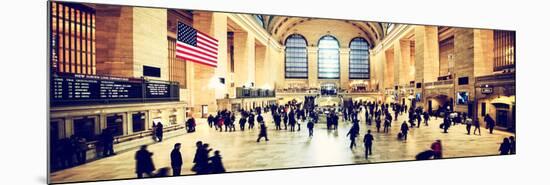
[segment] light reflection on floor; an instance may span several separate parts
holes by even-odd
[[[220,150],[227,171],[243,171],[265,169],[287,168],[313,166],[350,164],[409,160],[413,160],[415,155],[428,149],[434,140],[439,139],[443,141],[444,158],[486,155],[498,155],[498,148],[503,137],[509,137],[511,133],[496,131],[491,136],[486,129],[482,129],[482,135],[466,135],[465,126],[461,125],[451,127],[448,134],[444,134],[438,127],[442,119],[430,120],[430,126],[411,129],[407,142],[396,141],[396,135],[402,122],[405,116],[400,116],[398,122],[393,121],[390,134],[376,133],[374,125],[370,126],[361,123],[360,128],[361,135],[357,139],[357,148],[349,150],[349,139],[345,136],[351,124],[342,122],[338,131],[326,129],[326,124],[320,123],[316,125],[313,138],[308,138],[308,132],[304,123],[300,132],[291,132],[287,130],[277,131],[268,116],[264,116],[268,124],[268,131],[269,141],[256,142],[259,129],[231,132],[219,132],[208,127],[201,119],[196,133],[181,135],[149,146],[149,150],[154,153],[153,160],[157,169],[170,166],[169,154],[174,144],[178,142],[182,143],[182,152],[184,159],[184,167],[181,174],[193,174],[190,170],[195,150],[195,143],[198,139],[210,144],[212,150]],[[80,166],[56,172],[51,174],[52,183],[135,178],[135,173],[134,149],[111,157],[91,162]],[[372,129],[375,140],[373,147],[373,153],[367,161],[364,157],[364,150],[362,139],[368,129]],[[324,118],[320,121],[325,122]]]

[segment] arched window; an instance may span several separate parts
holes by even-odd
[[[370,45],[364,38],[358,37],[351,40],[349,48],[350,48],[349,62],[349,79],[369,79],[370,75],[369,64],[369,49]]]
[[[338,41],[335,37],[328,35],[322,37],[319,41],[318,46],[318,78],[323,79],[338,79],[340,75],[339,67],[339,45]]]
[[[308,76],[307,50],[307,42],[303,36],[298,34],[293,34],[286,38],[285,45],[285,78],[307,78]]]

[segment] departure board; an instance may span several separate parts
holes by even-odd
[[[106,76],[71,74],[60,74],[52,77],[51,86],[51,101],[53,105],[64,104],[103,103],[130,102],[141,101],[175,100],[179,100],[179,86],[175,82],[157,81],[148,81],[143,79],[133,78],[126,78]]]

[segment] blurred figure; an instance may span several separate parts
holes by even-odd
[[[167,177],[169,176],[168,173],[170,170],[170,168],[166,167],[162,168],[161,168],[157,171],[158,172],[154,174],[153,177]]]
[[[216,174],[217,173],[223,173],[227,171],[225,169],[222,162],[222,158],[220,154],[220,151],[216,150],[214,153],[214,156],[210,157],[209,160],[211,161],[210,166],[210,173]]]
[[[186,122],[187,131],[188,133],[193,132],[195,132],[195,128],[196,124],[194,117],[190,116],[190,117]],[[213,121],[214,121],[212,118],[212,123],[213,125]]]
[[[314,125],[316,124],[314,124],[312,119],[308,119],[307,127],[309,131],[309,137],[313,137],[313,133]]]
[[[163,124],[160,122],[157,123],[156,132],[156,136],[158,140],[158,142],[162,142],[163,138]]]
[[[208,124],[210,128],[212,128],[214,124],[214,118],[212,114],[210,114],[207,119]]]
[[[200,141],[199,140],[196,144],[197,148],[195,156],[193,162],[196,164],[190,169],[198,174],[204,174],[208,173],[208,166],[209,152],[212,150],[208,148],[209,145],[205,143],[204,144]]]
[[[500,154],[501,155],[508,155],[510,152],[510,140],[508,138],[504,138],[502,143],[501,144],[499,148]]]
[[[407,140],[407,137],[409,128],[405,121],[404,121],[401,126],[401,131],[403,139],[403,140]]]
[[[485,124],[486,122],[487,127],[489,130],[490,134],[494,133],[493,132],[493,130],[495,126],[495,122],[492,117],[488,114],[486,114],[484,118]]]
[[[87,142],[85,138],[80,137],[80,138],[77,139],[76,153],[77,157],[78,164],[84,164],[86,161],[87,157],[86,152],[87,154],[88,147]]]
[[[258,137],[257,142],[259,142],[261,138],[265,138],[266,141],[270,141],[269,140],[267,136],[267,128],[264,122],[261,122],[260,125],[260,132]]]
[[[420,153],[415,156],[416,160],[427,160],[431,159],[434,155],[434,152],[431,150],[427,150],[425,151]]]
[[[431,148],[434,153],[433,152],[434,156],[434,159],[441,159],[442,157],[442,145],[441,140],[437,139],[439,140],[436,140],[433,144],[432,142]]]
[[[515,138],[514,136],[510,136],[509,138],[510,142],[510,154],[516,154],[516,143]]]
[[[151,128],[151,135],[152,139],[156,142],[158,141],[157,138],[156,130],[157,126],[155,122],[153,120]]]
[[[148,175],[148,177],[152,177],[152,173],[155,169],[152,158],[153,153],[152,153],[147,150],[147,145],[142,145],[140,149],[136,152],[135,156],[136,164],[136,170],[137,178],[143,178],[144,173]]]
[[[471,118],[470,119],[469,117],[465,119],[466,128],[468,136],[469,135],[470,135],[471,128],[472,126],[472,122],[473,122]]]
[[[481,135],[480,124],[478,120],[477,119],[473,121],[474,125],[474,128],[475,126],[473,134],[475,135],[477,130],[479,133],[479,135]]]
[[[350,145],[350,149],[353,149],[353,147],[356,147],[356,143],[355,140],[357,136],[359,133],[359,126],[357,122],[355,122],[348,132],[346,136],[349,136],[351,142]],[[357,120],[356,118],[355,120]]]
[[[102,134],[102,141],[104,146],[103,151],[103,156],[105,157],[110,156],[115,154],[114,151],[113,145],[114,141],[114,137],[110,129],[106,128],[104,128]]]
[[[180,151],[181,143],[176,143],[170,155],[171,161],[171,165],[173,173],[173,176],[180,176],[183,163],[183,161],[182,156]]]

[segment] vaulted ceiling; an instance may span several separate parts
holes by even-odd
[[[289,32],[292,32],[294,27],[295,27],[313,20],[321,20],[318,18],[307,18],[297,17],[279,16],[257,15],[253,15],[258,21],[262,21],[259,24],[270,34],[278,41],[283,44],[285,36],[289,35]],[[331,19],[327,20],[343,22],[351,25],[359,30],[361,30],[367,38],[366,39],[374,46],[378,44],[385,37],[386,33],[387,23],[360,21],[339,20]]]

